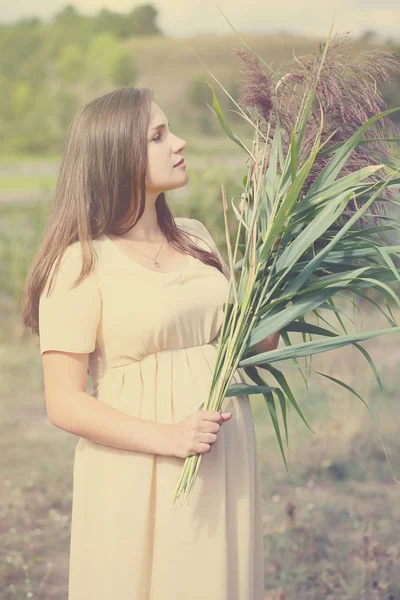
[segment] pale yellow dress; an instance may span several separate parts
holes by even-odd
[[[254,424],[248,395],[225,398],[223,409],[234,414],[222,427],[210,453],[204,454],[188,507],[172,508],[173,496],[185,459],[123,450],[79,438],[76,446],[74,464],[68,600],[262,600],[264,596],[262,501]],[[69,289],[82,267],[80,245],[77,241],[67,249],[51,295],[42,294],[39,307],[40,351],[53,350],[89,353],[89,370],[96,398],[126,414],[161,423],[176,423],[192,412],[208,397],[217,351],[217,336],[220,329],[229,285],[229,270],[224,262],[224,274],[192,256],[180,272],[162,273],[152,271],[134,261],[106,235],[93,240],[98,259],[94,272],[74,289]],[[177,225],[188,232],[198,233],[203,239],[192,238],[200,247],[213,250],[224,261],[208,230],[196,219],[176,217]],[[238,368],[233,379],[235,383],[246,382],[244,371]]]

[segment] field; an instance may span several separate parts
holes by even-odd
[[[290,452],[285,447],[291,478],[289,483],[263,396],[251,396],[263,492],[265,600],[400,600],[400,407],[399,336],[389,334],[363,343],[375,362],[387,394],[383,395],[365,358],[352,347],[315,356],[311,368],[341,379],[356,390],[368,404],[372,416],[360,399],[314,372],[307,391],[296,369],[287,366],[283,369],[315,434],[310,432],[292,409],[288,415]],[[45,222],[48,203],[55,184],[61,155],[21,156],[4,155],[0,160],[0,367],[0,443],[2,458],[0,465],[1,599],[8,600],[28,598],[47,600],[64,600],[67,594],[73,452],[78,438],[51,425],[45,411],[42,364],[37,339],[23,330],[17,310],[25,276]],[[240,191],[239,180],[247,171],[241,151],[222,134],[206,137],[186,131],[189,184],[166,195],[173,215],[199,218],[209,227],[226,258],[222,212],[216,215],[216,202],[221,203],[220,184],[226,184],[228,200]],[[169,53],[172,74],[176,72],[174,65],[186,65],[171,82],[152,69],[161,50],[154,41],[129,41],[141,57],[144,75],[139,84],[153,86],[167,115],[177,113],[176,99],[182,91],[177,80],[187,81],[190,76],[205,75],[196,59],[181,62],[184,42],[158,41],[170,44]],[[192,45],[217,77],[218,60],[223,74],[234,74],[236,61],[221,62],[234,41],[231,37],[222,45],[200,38]],[[338,305],[354,318],[355,325],[346,320],[349,331],[378,329],[389,326],[382,316],[359,299],[357,312],[344,300]],[[272,36],[264,57],[274,53],[275,64],[290,56],[294,41]],[[257,50],[266,47],[263,40],[248,36],[247,41]],[[299,54],[315,47],[306,40],[296,45]],[[391,307],[398,322],[400,307]],[[393,471],[389,469],[385,449]]]
[[[340,378],[357,390],[369,405],[373,418],[358,398],[320,376],[313,373],[307,396],[303,398],[305,389],[288,365],[284,370],[297,393],[303,411],[315,434],[308,430],[293,411],[289,411],[289,438],[290,452],[286,452],[292,484],[288,480],[262,396],[251,396],[257,438],[263,494],[263,517],[265,552],[265,597],[270,600],[375,599],[400,599],[400,487],[392,477],[379,436],[381,436],[396,478],[400,479],[399,405],[398,338],[390,334],[364,344],[373,358],[385,383],[387,398],[382,397],[373,375],[363,357],[351,348],[314,357],[312,368]],[[61,599],[66,597],[72,485],[72,464],[74,448],[78,438],[54,427],[48,421],[44,405],[43,380],[40,356],[35,340],[17,342],[0,346],[0,369],[3,374],[1,392],[1,516],[2,558],[0,570],[4,599],[21,598]],[[364,312],[363,328],[386,327],[370,313]],[[89,379],[87,391],[92,390]]]
[[[297,395],[303,411],[315,434],[308,430],[293,411],[289,411],[289,448],[286,454],[292,479],[289,483],[262,395],[251,397],[257,437],[264,503],[263,510],[265,550],[265,597],[270,600],[375,599],[400,599],[400,487],[391,474],[379,435],[383,440],[395,477],[400,480],[399,404],[398,337],[390,334],[364,344],[372,356],[385,383],[387,397],[383,396],[365,359],[352,348],[313,357],[312,368],[337,377],[356,389],[369,405],[373,419],[358,397],[313,372],[307,392],[296,370],[286,366],[285,372]],[[78,438],[52,426],[46,417],[41,361],[37,340],[22,330],[16,310],[16,302],[36,237],[29,228],[33,223],[41,223],[46,204],[32,201],[28,203],[3,204],[8,244],[3,250],[3,290],[0,359],[2,378],[0,412],[2,457],[0,479],[2,483],[1,512],[2,555],[0,578],[5,584],[5,599],[22,598],[61,599],[66,597],[67,583],[73,452]],[[177,193],[169,203],[174,213],[200,216],[196,210],[200,191],[194,182],[183,199]],[[378,313],[361,304],[359,313],[354,315],[357,328],[366,330],[383,328],[388,325]],[[208,167],[208,189],[215,188],[205,204],[218,198],[218,171],[212,176]],[[191,180],[197,182],[206,173],[200,168]],[[353,317],[351,305],[343,305],[346,312]],[[350,332],[356,326],[346,323]]]

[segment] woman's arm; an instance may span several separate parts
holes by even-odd
[[[88,353],[73,353],[57,351],[45,351],[42,357],[47,415],[52,424],[64,430],[94,442],[126,450],[170,456],[169,445],[170,425],[134,417],[120,411],[95,398],[86,392],[88,357]]]
[[[253,346],[254,347],[261,351],[267,352],[268,351],[274,350],[278,347],[280,335],[280,334],[279,330],[266,338],[261,342],[258,343]]]

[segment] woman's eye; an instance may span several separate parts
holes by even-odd
[[[152,139],[155,141],[160,141],[161,137],[161,134],[158,134],[157,136]]]

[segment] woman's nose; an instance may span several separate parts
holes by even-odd
[[[187,142],[183,139],[179,138],[177,138],[177,144],[180,150],[186,147],[187,146]]]

